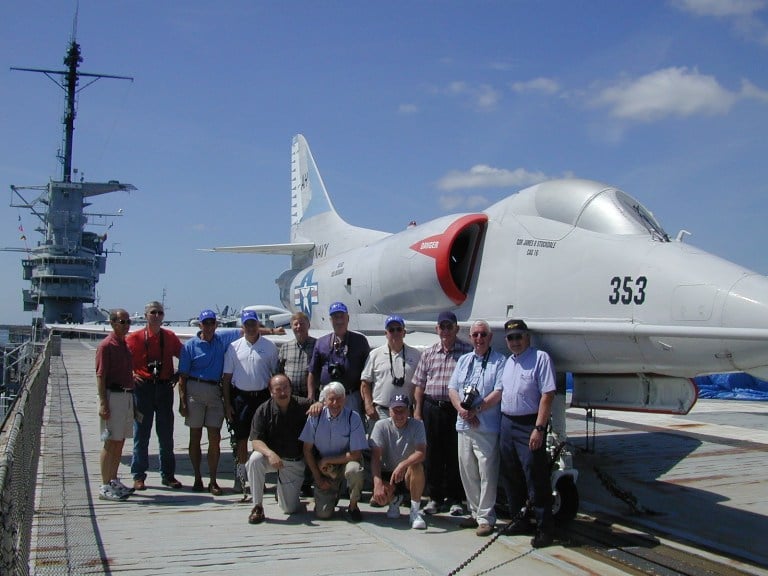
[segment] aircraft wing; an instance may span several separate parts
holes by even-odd
[[[285,243],[283,244],[248,245],[240,246],[218,247],[204,249],[197,249],[201,251],[212,252],[244,253],[261,254],[286,255],[291,255],[310,253],[315,247],[315,243]]]

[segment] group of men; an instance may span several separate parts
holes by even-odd
[[[163,307],[154,301],[146,307],[147,327],[126,337],[131,322],[125,310],[114,310],[110,317],[114,332],[102,342],[96,357],[103,435],[101,498],[124,499],[130,491],[116,476],[123,440],[134,433],[133,489],[145,489],[148,444],[154,412],[160,448],[162,484],[181,489],[174,475],[172,394],[173,356],[178,356],[179,411],[190,429],[189,452],[194,474],[193,490],[205,491],[201,473],[203,426],[208,433],[208,491],[215,496],[223,492],[216,479],[222,421],[227,418],[235,439],[239,481],[247,478],[254,503],[247,521],[255,525],[265,520],[263,500],[265,474],[277,471],[277,496],[280,509],[288,515],[302,510],[301,489],[313,484],[316,518],[332,518],[345,484],[350,494],[345,513],[351,522],[361,521],[360,501],[365,479],[364,454],[370,454],[373,506],[388,506],[387,517],[398,518],[404,498],[410,499],[409,521],[413,529],[427,528],[423,513],[463,515],[465,499],[470,513],[460,524],[485,537],[494,531],[497,486],[500,478],[510,510],[522,510],[529,501],[535,513],[535,528],[526,514],[517,514],[511,533],[535,532],[533,547],[551,545],[554,533],[546,435],[555,388],[553,369],[548,354],[531,347],[529,330],[523,320],[508,320],[504,327],[509,358],[492,349],[492,332],[487,322],[480,320],[470,325],[470,344],[458,339],[459,323],[452,311],[439,314],[436,331],[441,341],[422,352],[404,343],[405,321],[398,315],[389,316],[384,323],[386,343],[372,351],[364,335],[349,330],[349,311],[342,301],[330,305],[331,333],[317,339],[309,337],[309,318],[299,311],[290,320],[295,339],[278,348],[264,337],[256,314],[243,312],[241,330],[217,331],[215,313],[206,309],[199,315],[200,333],[182,346],[173,333],[160,327]],[[420,502],[426,490],[429,500],[422,511]],[[136,419],[130,402],[135,397]]]

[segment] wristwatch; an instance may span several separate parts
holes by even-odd
[[[547,427],[543,425],[536,425],[534,428],[535,430],[544,433],[542,432],[546,432]]]

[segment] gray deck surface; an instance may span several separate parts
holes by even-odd
[[[35,574],[249,574],[258,572],[268,574],[448,574],[488,541],[458,527],[459,519],[444,515],[427,518],[427,531],[410,531],[405,513],[398,522],[387,519],[384,510],[362,505],[364,522],[353,525],[341,518],[325,522],[315,520],[310,512],[286,518],[279,510],[271,492],[265,496],[266,523],[255,526],[246,524],[251,505],[232,492],[231,450],[225,428],[219,476],[225,495],[218,497],[189,491],[192,480],[187,450],[188,432],[178,415],[175,432],[177,475],[186,488],[177,491],[161,486],[157,468],[150,470],[146,490],[121,503],[99,501],[99,440],[94,369],[95,343],[63,340],[61,357],[53,359],[44,426],[30,570]],[[614,520],[643,524],[694,545],[724,550],[761,566],[768,566],[768,554],[761,544],[768,531],[768,469],[765,459],[768,436],[765,415],[768,403],[700,401],[689,416],[676,416],[607,412],[597,413],[596,453],[576,453],[582,511]],[[572,548],[558,546],[532,551],[527,536],[503,536],[460,573],[465,574],[620,574]],[[635,497],[640,505],[654,514],[637,514],[625,503],[608,494],[593,471],[595,466]],[[584,410],[568,409],[568,426],[572,443],[584,447]],[[125,447],[120,472],[125,483],[130,485],[130,440]],[[157,443],[154,437],[149,445],[152,462],[156,467]],[[749,569],[755,574],[768,574],[765,570]]]

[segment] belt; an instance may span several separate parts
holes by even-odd
[[[294,458],[286,457],[281,457],[281,461],[282,460],[290,462],[297,462],[303,460],[303,458],[301,457]]]
[[[240,389],[236,387],[233,387],[236,394],[254,398],[256,397],[263,396],[268,394],[268,389],[266,388],[261,390],[255,391],[249,391]]]
[[[374,406],[377,408],[382,408],[386,410],[389,410],[389,407],[381,404],[374,403]]]
[[[133,392],[133,388],[113,387],[109,387],[106,389],[112,392],[117,392],[128,393]]]
[[[430,396],[426,395],[423,397],[426,401],[437,406],[442,409],[447,408],[454,408],[452,402],[449,400],[437,400]]]
[[[537,417],[536,413],[532,414],[522,415],[515,415],[507,414],[502,412],[502,415],[506,418],[514,422],[525,425],[530,424],[535,424]]]
[[[187,381],[196,381],[208,384],[214,385],[218,385],[219,381],[205,379],[192,377],[188,377]]]

